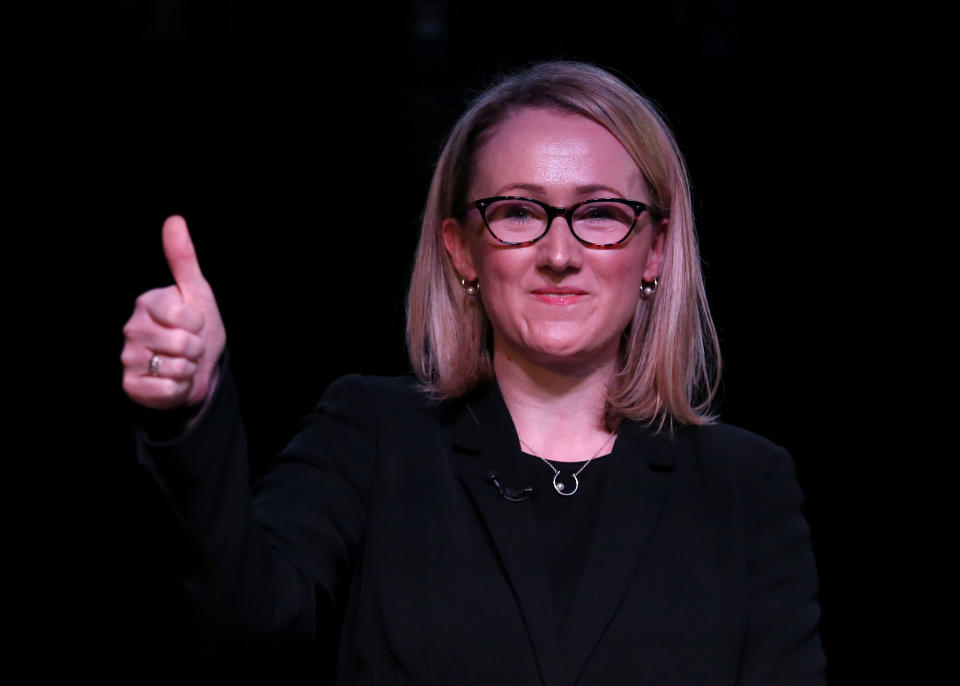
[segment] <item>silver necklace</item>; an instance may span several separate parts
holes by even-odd
[[[558,494],[564,496],[571,496],[575,494],[579,487],[578,475],[596,458],[609,442],[616,432],[615,428],[607,437],[603,443],[594,454],[577,471],[572,474],[573,484],[572,490],[567,490],[567,486],[563,481],[559,481],[560,475],[560,471],[556,468],[538,452],[532,448],[518,436],[518,439],[523,447],[543,461],[554,473],[553,481],[553,485]]]

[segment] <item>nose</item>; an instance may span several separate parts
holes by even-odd
[[[571,269],[576,270],[581,267],[583,256],[583,247],[573,234],[570,226],[565,217],[561,215],[554,217],[543,238],[534,245],[538,249],[537,258],[537,266],[556,272],[563,272]]]

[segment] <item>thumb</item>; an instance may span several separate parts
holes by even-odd
[[[185,221],[182,217],[175,215],[168,218],[163,225],[162,234],[163,249],[171,272],[182,296],[186,302],[190,302],[193,296],[204,294],[210,289],[201,272],[194,247]]]

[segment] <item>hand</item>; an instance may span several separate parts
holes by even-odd
[[[164,223],[162,233],[164,251],[176,285],[147,291],[137,298],[133,314],[124,327],[125,344],[121,356],[124,390],[133,401],[153,409],[168,409],[201,404],[213,393],[216,381],[212,378],[226,341],[225,331],[212,289],[202,275],[186,223],[182,217],[172,215]],[[154,371],[150,370],[152,360]]]

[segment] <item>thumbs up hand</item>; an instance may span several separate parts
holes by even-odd
[[[153,409],[168,409],[201,404],[211,395],[215,387],[214,371],[225,346],[226,334],[212,289],[202,275],[185,220],[178,216],[171,216],[163,224],[163,248],[176,285],[145,292],[137,298],[133,314],[124,327],[125,344],[121,356],[124,390],[133,401]]]

